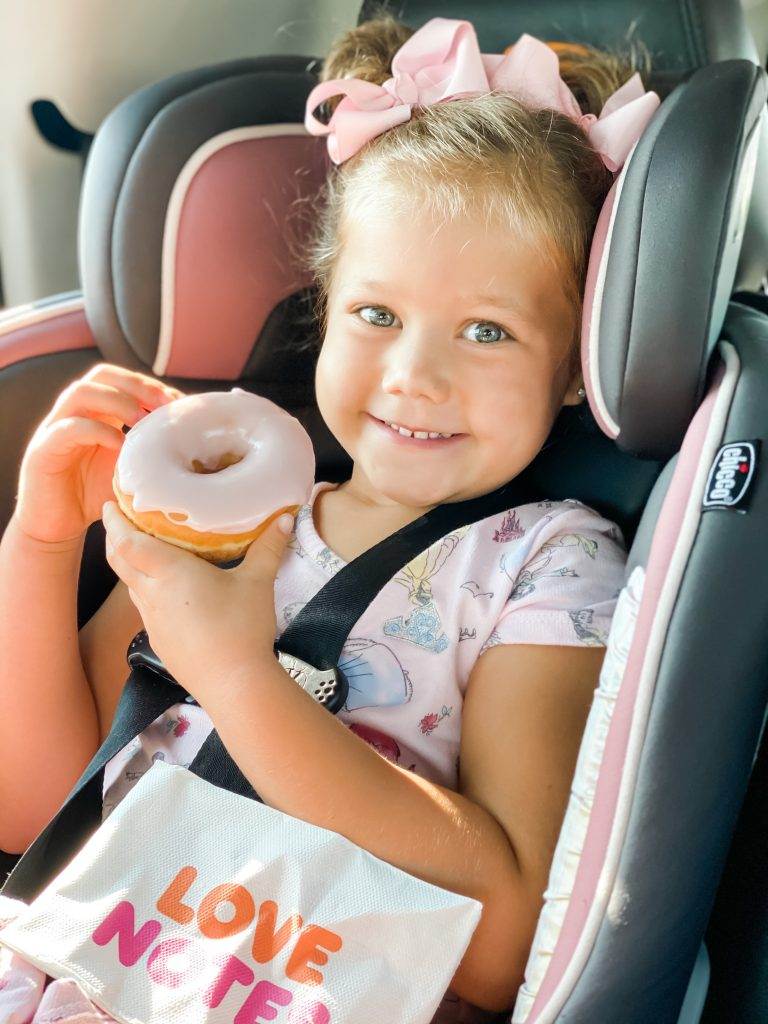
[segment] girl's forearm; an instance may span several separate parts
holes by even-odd
[[[293,816],[338,833],[390,864],[437,886],[475,898],[483,903],[482,918],[450,986],[457,995],[487,1010],[502,1011],[510,1007],[521,982],[541,903],[540,887],[521,874],[510,841],[498,822],[483,808],[457,793],[431,782],[386,760],[300,689],[277,662],[266,659],[263,666],[205,683],[198,693],[192,680],[188,686],[211,716],[227,750],[265,803]]]
[[[12,516],[0,543],[0,768],[0,849],[13,854],[24,849],[58,809],[98,746],[98,725],[94,700],[79,654],[77,608],[77,585],[84,539],[64,544],[44,544],[26,536]]]

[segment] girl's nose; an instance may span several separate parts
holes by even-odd
[[[435,342],[434,337],[418,336],[403,332],[398,340],[389,348],[381,386],[386,393],[401,394],[410,398],[426,398],[437,404],[445,401],[450,394],[449,375],[445,354]]]

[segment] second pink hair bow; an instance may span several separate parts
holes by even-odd
[[[575,96],[560,76],[558,56],[546,43],[524,33],[506,55],[482,54],[471,22],[434,17],[407,40],[392,59],[393,77],[380,85],[352,78],[322,82],[311,91],[306,104],[305,126],[312,135],[327,135],[328,153],[335,164],[344,162],[375,136],[410,119],[413,107],[423,107],[454,98],[497,91],[513,95],[531,107],[558,110],[580,125],[608,169],[618,173],[661,101],[654,91],[646,91],[637,72],[607,99],[599,116],[582,113]],[[320,102],[343,95],[327,125],[313,115]]]

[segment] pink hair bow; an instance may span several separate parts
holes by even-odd
[[[471,22],[434,17],[408,39],[392,58],[393,77],[380,85],[353,78],[327,81],[315,86],[306,103],[305,129],[313,135],[327,135],[328,152],[334,163],[340,164],[356,153],[364,144],[390,128],[410,119],[413,107],[423,107],[454,98],[495,91],[511,94],[533,107],[558,110],[579,124],[609,170],[618,172],[661,101],[654,91],[646,91],[637,72],[607,99],[599,116],[582,113],[574,95],[560,76],[558,56],[549,46],[532,36],[524,33],[506,55],[482,54]],[[324,100],[343,95],[327,125],[319,121],[313,112]]]

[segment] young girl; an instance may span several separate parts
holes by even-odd
[[[24,453],[16,510],[0,547],[0,640],[3,644],[0,731],[0,848],[21,852],[53,815],[108,731],[126,674],[125,648],[142,627],[167,668],[200,703],[174,706],[108,764],[104,785],[104,817],[158,757],[188,766],[214,723],[231,755],[267,805],[335,831],[412,875],[483,901],[482,919],[434,1021],[483,1021],[512,1006],[523,975],[623,572],[625,555],[619,528],[576,500],[527,504],[454,531],[414,559],[388,583],[354,627],[340,662],[351,683],[346,708],[335,718],[288,681],[271,648],[294,615],[342,565],[436,505],[486,494],[517,475],[539,453],[561,408],[584,401],[578,346],[586,262],[597,213],[616,172],[655,107],[638,78],[597,121],[606,99],[629,78],[631,67],[582,46],[560,65],[579,102],[560,77],[554,50],[526,35],[504,57],[480,55],[471,24],[436,18],[416,33],[385,18],[350,30],[334,47],[306,110],[309,130],[326,135],[334,167],[314,252],[324,331],[316,378],[318,406],[328,426],[353,459],[352,477],[340,486],[318,481],[289,538],[274,525],[229,572],[136,531],[111,503],[111,475],[126,425],[179,393],[146,376],[102,363],[63,392]],[[121,579],[103,606],[76,636],[76,584],[85,531],[104,503],[108,560]],[[343,95],[327,125],[315,118],[319,103]],[[29,967],[31,1010],[40,999],[44,978]],[[43,998],[56,1005],[56,990],[72,984],[52,982]]]

